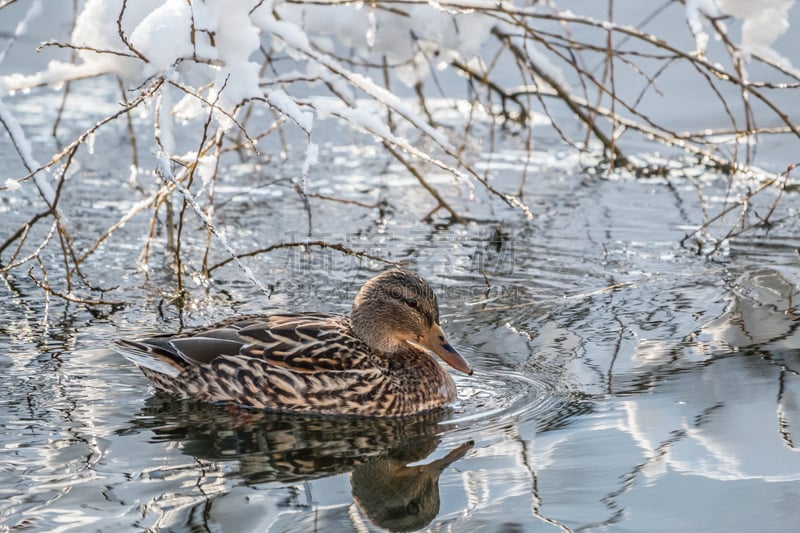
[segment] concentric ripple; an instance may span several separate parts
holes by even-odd
[[[468,427],[474,431],[492,433],[496,427],[507,424],[509,420],[533,420],[546,417],[559,409],[565,402],[564,395],[560,393],[554,384],[510,370],[481,371],[479,375],[471,376],[457,376],[458,398],[453,407],[452,417],[441,422],[442,425],[457,428]]]

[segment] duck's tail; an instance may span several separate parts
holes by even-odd
[[[130,361],[140,367],[148,369],[158,373],[173,377],[177,377],[184,369],[170,355],[163,353],[161,349],[157,346],[141,342],[122,339],[118,339],[114,341],[114,350]]]

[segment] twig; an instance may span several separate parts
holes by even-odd
[[[196,91],[184,85],[173,80],[168,81],[169,84],[196,98],[209,107],[211,111],[216,111],[222,114],[232,121],[249,143],[252,150],[257,154],[259,153],[256,143],[249,135],[247,131],[231,113],[218,106],[220,94],[227,84],[227,77],[222,88],[216,94],[214,101],[210,101],[201,95]]]
[[[45,216],[49,216],[52,214],[49,210],[36,216],[23,226],[10,238],[3,244],[3,249],[19,237],[19,242],[17,247],[10,259],[8,264],[4,267],[0,268],[0,272],[8,272],[24,264],[33,259],[38,257],[41,252],[47,245],[50,241],[56,229],[56,222],[51,223],[51,228],[46,236],[34,251],[22,260],[16,261],[16,258],[20,252],[30,229],[33,225],[37,221]]]
[[[91,306],[103,305],[120,306],[124,304],[122,301],[112,301],[108,300],[83,298],[75,296],[70,293],[65,293],[55,290],[48,282],[46,276],[44,282],[33,276],[32,267],[28,272],[29,277],[40,289],[44,290],[46,294],[55,296],[66,301],[83,304]],[[44,267],[43,266],[40,262],[40,267]]]
[[[384,141],[384,146],[391,155],[398,161],[403,164],[406,168],[431,195],[438,203],[434,210],[427,214],[423,219],[428,219],[436,211],[440,208],[447,210],[453,220],[463,223],[464,219],[459,215],[439,193],[421,174],[418,170],[392,146],[388,143]]]
[[[127,0],[123,0],[121,8],[117,20],[117,24],[118,34],[121,40],[125,45],[133,54],[144,62],[149,64],[149,60],[139,51],[130,43],[125,34],[122,25],[122,21],[125,11],[127,7]]]
[[[236,255],[212,265],[209,269],[209,273],[217,269],[226,265],[232,261],[248,257],[252,257],[279,249],[301,247],[314,247],[326,249],[332,249],[343,253],[347,255],[368,259],[395,266],[401,266],[405,263],[393,261],[362,251],[357,251],[337,243],[329,243],[325,241],[307,241],[303,242],[297,242],[279,243],[245,253]]]
[[[356,200],[339,198],[321,194],[319,193],[308,193],[305,195],[312,198],[316,198],[328,201],[358,206],[363,208],[372,209],[380,207],[381,202],[369,203],[363,202]]]
[[[24,242],[25,236],[30,229],[32,227],[41,219],[51,214],[49,209],[35,215],[27,222],[21,226],[4,241],[0,246],[0,255],[16,240],[20,237],[20,243],[18,244],[17,251],[12,256],[12,261],[18,252]]]
[[[87,46],[81,46],[52,40],[50,41],[45,41],[37,46],[37,52],[47,47],[56,47],[64,49],[69,49],[75,51],[90,51],[99,54],[109,54],[123,57],[136,58],[138,57],[146,61],[146,59],[142,56],[138,56],[134,54],[116,50],[103,49]]]
[[[134,168],[138,168],[139,166],[138,148],[137,147],[136,136],[133,124],[133,120],[130,113],[125,113],[128,135],[131,148],[131,163]],[[119,87],[123,102],[123,107],[129,108],[130,104],[127,97],[127,92],[121,78],[117,77]]]
[[[687,234],[681,239],[680,244],[685,247],[686,241],[699,233],[709,228],[713,223],[729,214],[733,210],[741,207],[743,210],[737,218],[737,222],[741,222],[743,216],[752,198],[764,190],[774,185],[782,176],[785,184],[791,171],[795,168],[795,164],[791,164],[781,175],[764,180],[757,189],[747,194],[743,199],[724,208],[714,216],[707,220],[699,227],[695,230]],[[746,230],[735,233],[735,225],[722,240],[715,245],[710,253],[713,253],[718,248],[719,244],[734,235]],[[771,215],[774,209],[770,209],[767,219]],[[756,226],[754,225],[747,228],[748,229]]]

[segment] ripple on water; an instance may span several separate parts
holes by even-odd
[[[453,406],[452,417],[440,424],[447,426],[468,428],[490,438],[497,433],[512,420],[535,420],[547,417],[558,410],[565,403],[566,398],[553,383],[510,370],[490,370],[471,376],[457,376],[458,399]]]

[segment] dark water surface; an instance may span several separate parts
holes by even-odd
[[[164,301],[174,283],[158,238],[147,276],[135,266],[148,229],[149,215],[137,217],[120,230],[85,268],[85,273],[124,306],[91,308],[44,296],[22,268],[11,273],[0,283],[0,480],[0,529],[18,530],[331,531],[426,528],[450,531],[791,531],[800,523],[800,345],[797,193],[786,192],[769,232],[754,230],[708,260],[677,244],[700,221],[703,204],[682,173],[695,172],[704,182],[706,207],[712,211],[723,206],[727,179],[689,167],[661,180],[595,174],[580,160],[543,145],[526,163],[512,140],[485,165],[495,170],[501,187],[512,187],[527,169],[524,197],[536,215],[530,223],[482,195],[470,201],[467,187],[431,172],[430,181],[454,194],[454,203],[485,222],[451,225],[418,221],[435,204],[409,177],[362,143],[327,142],[321,130],[322,160],[309,178],[309,192],[383,203],[376,209],[312,199],[312,236],[411,264],[436,287],[450,340],[476,367],[473,377],[456,376],[460,397],[450,410],[427,418],[387,421],[286,417],[172,400],[156,394],[135,366],[108,350],[112,339],[182,329],[238,313],[296,310],[347,312],[358,285],[384,265],[326,250],[281,250],[246,261],[262,283],[274,290],[268,298],[232,264],[219,270],[210,284],[190,282],[191,302],[182,310]],[[235,165],[217,184],[218,215],[235,250],[306,238],[307,210],[285,178],[298,175],[286,161]],[[116,155],[126,146],[124,126],[96,140],[95,154],[67,184],[64,208],[83,248],[138,200]],[[16,228],[32,210],[34,194],[0,195],[2,229]],[[198,270],[205,240],[202,230],[184,241],[191,272]],[[59,96],[45,93],[32,109],[54,108]],[[15,109],[35,130],[36,112]],[[4,144],[0,162],[16,161]],[[214,260],[226,259],[220,246]]]

